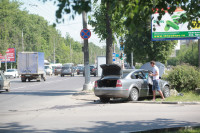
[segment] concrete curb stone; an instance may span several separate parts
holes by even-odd
[[[173,104],[188,105],[200,105],[200,102],[176,102],[162,101],[130,101],[126,103],[136,103],[151,104]],[[83,91],[79,92],[73,95],[77,95],[75,96],[80,95],[82,95],[87,96],[87,94],[90,98],[88,99],[91,99],[91,95],[92,97],[93,95],[95,96],[93,97],[98,98],[94,95],[94,92],[90,91]],[[97,99],[94,99],[94,100],[95,101]],[[86,96],[85,99],[87,98]]]

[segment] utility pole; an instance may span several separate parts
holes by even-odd
[[[55,36],[54,38],[54,65],[55,63]]]
[[[88,39],[84,39],[84,49],[83,47],[84,53],[84,59],[85,73],[85,84],[83,86],[83,90],[89,90],[90,88],[90,74],[89,59],[89,52],[88,43]],[[83,25],[83,29],[87,29],[87,16],[85,11],[82,12]]]
[[[198,52],[199,56],[198,54],[198,59],[199,69],[200,67],[200,39],[198,39]]]
[[[24,53],[24,49],[23,38],[23,28],[22,30],[22,50]]]
[[[131,52],[131,70],[133,67],[133,52]]]
[[[72,64],[72,60],[71,47],[71,39],[70,41],[70,61]]]
[[[5,55],[5,73],[7,70],[7,52]]]

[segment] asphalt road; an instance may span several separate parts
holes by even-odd
[[[84,78],[80,76],[76,77],[67,77],[51,76],[53,77],[48,77],[46,82],[29,82],[23,83],[18,79],[12,79],[11,88],[11,92],[0,93],[0,132],[6,133],[9,132],[20,132],[18,133],[27,132],[57,132],[61,133],[72,132],[123,132],[128,132],[162,128],[170,127],[191,126],[200,125],[200,105],[179,105],[157,104],[124,103],[116,103],[102,104],[86,97],[82,98],[77,98],[78,96],[73,95],[82,90],[82,87],[84,82]],[[92,82],[93,81],[99,78],[91,77]]]

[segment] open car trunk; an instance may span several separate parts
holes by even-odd
[[[117,83],[117,80],[121,78],[122,73],[121,71],[121,67],[119,65],[113,64],[104,64],[100,66],[102,69],[102,75],[101,79],[97,81],[97,82],[98,87],[116,87]]]
[[[116,87],[117,81],[117,79],[102,79],[104,80],[99,80],[97,81],[98,85],[98,87]]]

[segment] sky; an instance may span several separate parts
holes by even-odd
[[[19,0],[17,1],[25,3],[21,7],[22,10],[26,10],[31,14],[36,14],[43,17],[46,20],[51,24],[55,23],[56,21],[55,13],[58,8],[54,3],[53,1],[49,1],[44,3],[42,0]],[[62,36],[65,37],[67,32],[68,32],[73,39],[81,43],[83,43],[83,39],[81,38],[80,33],[83,28],[82,23],[82,15],[76,15],[74,21],[73,19],[69,19],[69,15],[65,14],[64,16],[65,20],[64,22],[65,23],[57,24],[56,29],[60,31]],[[91,37],[89,38],[89,42],[92,42],[97,45],[101,47],[106,45],[105,42],[105,41],[100,42],[100,40],[96,34],[92,31],[93,27],[90,25],[89,24],[87,28],[90,29],[91,33]],[[91,15],[91,14],[92,13],[88,14]]]

